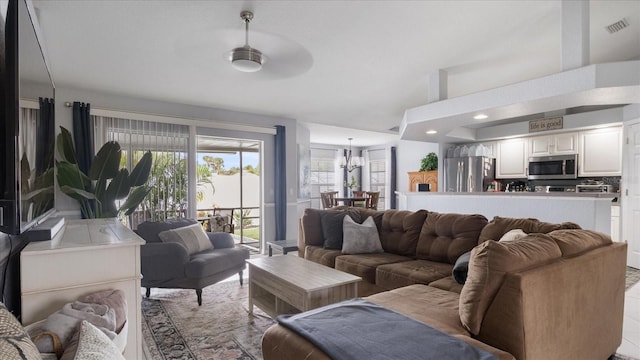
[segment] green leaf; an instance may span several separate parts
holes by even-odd
[[[93,161],[88,175],[91,180],[97,180],[101,179],[105,180],[114,178],[118,174],[121,155],[121,147],[116,141],[110,141],[105,143],[98,152]]]
[[[61,191],[66,194],[75,199],[80,200],[97,200],[95,196],[91,193],[80,189],[75,188],[65,185],[61,186],[60,187]]]
[[[124,215],[129,215],[133,213],[138,206],[144,199],[151,189],[147,189],[146,186],[141,186],[133,189],[133,190],[128,197],[124,203],[120,206],[120,211],[126,211]]]
[[[150,172],[152,164],[152,156],[150,151],[147,151],[138,162],[132,171],[130,177],[130,186],[139,186],[143,185],[147,182]]]
[[[127,169],[121,169],[117,176],[110,182],[105,193],[105,198],[114,199],[112,200],[120,199],[124,199],[128,195],[131,188],[129,181],[130,181],[129,173]]]
[[[57,137],[56,146],[61,159],[72,164],[77,164],[74,145],[71,133],[65,128],[61,126],[61,133]]]
[[[58,172],[57,177],[60,187],[64,186],[68,186],[75,189],[81,190],[85,191],[85,184],[84,177],[87,177],[80,170],[77,164],[72,164],[68,162],[64,161],[57,162]]]

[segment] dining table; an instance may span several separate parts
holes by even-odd
[[[366,201],[366,197],[337,197],[336,196],[335,201],[339,203],[342,202],[343,205],[348,206],[354,206],[355,203],[362,202],[363,206]]]

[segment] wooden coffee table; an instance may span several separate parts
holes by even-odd
[[[257,306],[273,318],[281,314],[290,314],[308,310],[356,297],[357,291],[357,284],[362,278],[294,256],[276,256],[274,257],[264,257],[247,260],[249,267],[249,313],[253,314],[253,305]]]

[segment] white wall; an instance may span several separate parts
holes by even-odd
[[[394,145],[397,147],[397,191],[405,192],[409,191],[409,185],[408,172],[418,171],[421,165],[421,159],[426,155],[431,152],[439,153],[439,145],[434,143],[404,140],[401,140]],[[439,157],[440,162],[440,154]]]
[[[56,124],[72,131],[72,109],[64,106],[65,102],[77,101],[90,103],[92,108],[96,108],[176,117],[190,119],[211,120],[217,122],[251,125],[265,127],[269,126],[282,125],[286,127],[286,157],[287,169],[286,173],[287,199],[287,238],[297,238],[297,208],[296,204],[297,192],[297,161],[296,146],[298,133],[296,120],[290,119],[184,104],[180,104],[116,94],[64,87],[56,87]],[[263,196],[265,208],[263,220],[265,227],[265,237],[267,241],[275,239],[275,220],[273,216],[274,196],[274,178],[273,165],[274,151],[273,136],[269,135],[237,131],[209,129],[208,135],[235,137],[245,137],[264,141],[264,192]],[[57,188],[56,193],[56,209],[64,214],[79,213],[77,202],[63,194]]]

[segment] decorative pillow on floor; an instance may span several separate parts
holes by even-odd
[[[66,346],[63,354],[59,360],[91,360],[98,359],[121,360],[125,359],[116,345],[101,331],[90,323],[83,320],[80,324],[75,334],[68,345]]]
[[[374,221],[373,217],[368,217],[361,225],[352,220],[350,216],[345,216],[343,222],[343,235],[342,254],[382,253],[383,251],[379,237],[378,230]]]
[[[42,359],[35,345],[31,340],[19,321],[7,310],[4,304],[0,303],[0,358],[4,360],[21,360]]]
[[[188,255],[191,255],[206,250],[214,248],[207,235],[202,228],[200,224],[194,224],[189,226],[163,231],[158,234],[162,242],[174,242],[179,243],[186,247]]]

